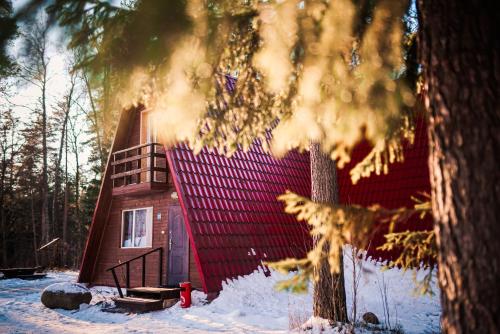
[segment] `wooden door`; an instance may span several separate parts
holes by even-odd
[[[169,208],[168,219],[168,230],[169,228],[168,249],[169,249],[167,279],[168,285],[177,285],[181,282],[187,281],[189,276],[189,242],[182,213],[180,206],[172,206]]]

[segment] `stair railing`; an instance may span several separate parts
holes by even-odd
[[[158,269],[159,277],[159,286],[163,285],[162,284],[163,266],[163,247],[158,247],[143,254],[135,257],[126,261],[109,268],[105,271],[111,271],[117,289],[119,294],[120,298],[124,297],[116,274],[115,269],[122,266],[125,266],[126,274],[126,289],[130,288],[130,262],[142,258],[142,287],[145,287],[146,265],[146,256],[155,252],[159,252],[159,265]]]

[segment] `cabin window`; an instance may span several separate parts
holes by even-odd
[[[122,216],[122,229],[121,248],[143,248],[152,246],[152,224],[153,208],[139,208],[141,209],[124,210]]]

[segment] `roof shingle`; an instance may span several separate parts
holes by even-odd
[[[223,280],[250,273],[265,261],[274,261],[290,257],[303,257],[311,242],[306,223],[297,223],[294,217],[284,213],[284,205],[275,198],[289,190],[308,197],[310,193],[309,155],[291,152],[281,160],[274,159],[263,151],[259,145],[254,145],[249,152],[237,152],[229,159],[217,153],[204,149],[196,156],[185,144],[179,144],[168,153],[186,219],[189,225],[188,229],[200,272],[207,291],[219,291]]]

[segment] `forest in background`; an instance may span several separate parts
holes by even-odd
[[[257,139],[266,140],[269,124],[279,123],[273,131],[272,152],[280,155],[293,148],[315,151],[322,154],[312,154],[311,170],[325,176],[349,161],[349,153],[361,135],[375,145],[367,157],[350,172],[354,182],[373,173],[387,172],[390,164],[401,158],[402,139],[412,139],[412,112],[417,92],[421,92],[428,121],[431,196],[429,201],[390,214],[395,219],[405,212],[421,210],[433,215],[434,229],[426,232],[424,239],[412,232],[399,235],[394,245],[403,240],[405,249],[414,249],[406,258],[406,268],[421,264],[419,257],[429,251],[437,258],[442,310],[442,331],[452,333],[498,333],[499,295],[490,293],[496,290],[500,276],[499,209],[499,96],[498,13],[495,2],[425,0],[398,2],[388,0],[234,1],[174,0],[170,1],[40,0],[29,0],[15,17],[9,17],[10,0],[0,0],[0,75],[5,77],[5,68],[22,81],[35,82],[40,91],[37,107],[33,108],[32,136],[31,151],[23,154],[20,144],[19,157],[34,158],[29,174],[18,179],[29,184],[27,192],[14,182],[19,163],[11,165],[10,184],[20,195],[38,197],[31,207],[32,236],[38,237],[31,249],[50,239],[56,229],[68,239],[71,175],[62,162],[70,148],[70,116],[64,118],[59,144],[50,131],[53,114],[46,99],[47,66],[29,55],[28,67],[8,65],[3,46],[15,32],[16,17],[26,22],[45,5],[52,23],[66,30],[79,69],[94,67],[94,75],[87,76],[96,88],[95,99],[102,98],[102,120],[94,128],[111,125],[107,120],[113,107],[109,97],[119,92],[127,99],[123,105],[141,102],[156,115],[155,125],[162,127],[161,143],[169,144],[186,139],[196,153],[203,147],[222,149],[228,156],[241,146],[245,150]],[[281,197],[287,205],[286,211],[308,221],[318,238],[307,258],[279,264],[282,269],[297,268],[304,279],[314,278],[314,315],[336,322],[346,323],[341,247],[355,238],[366,242],[363,232],[385,209],[341,207],[335,200],[336,184],[321,188],[321,178],[311,177],[311,201],[291,193]],[[83,182],[77,166],[73,183],[76,226],[82,227]],[[231,95],[219,89],[216,77],[222,73],[237,75],[238,83]],[[408,11],[417,8],[418,32],[407,35],[402,26]],[[416,55],[417,85],[409,86],[406,77],[409,55]],[[101,159],[101,173],[105,135],[95,137]],[[64,188],[66,213],[60,222],[60,198]],[[97,116],[94,99],[90,97],[88,111]],[[26,51],[45,55],[42,49],[27,45]],[[16,249],[23,245],[16,239]]]
[[[19,267],[36,265],[77,268],[80,262],[97,197],[117,117],[117,109],[113,107],[109,93],[113,80],[108,71],[96,76],[82,68],[76,69],[74,65],[79,56],[77,50],[61,50],[52,31],[48,28],[42,14],[27,28],[21,26],[9,52],[15,56],[16,62],[5,67],[9,73],[0,78],[0,190],[0,267]],[[62,68],[55,62],[51,51],[55,48],[64,55],[66,65]],[[36,251],[42,246],[56,238],[60,239],[47,249]],[[53,91],[55,86],[64,87],[64,91],[57,94]],[[25,97],[27,91],[30,96]]]

